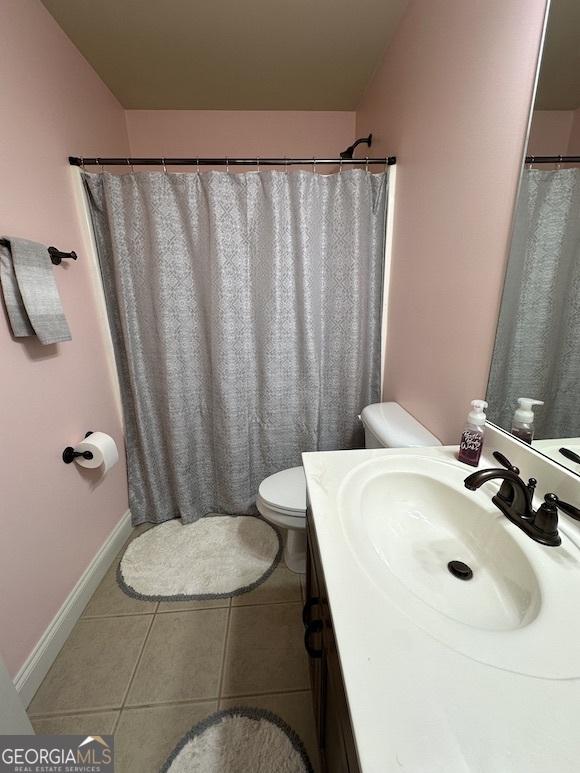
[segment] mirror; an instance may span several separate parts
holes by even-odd
[[[508,260],[487,392],[488,419],[565,466],[580,474],[580,2],[576,0],[552,0],[523,170],[515,210],[511,247]],[[518,414],[514,417],[519,398],[532,398],[544,404],[533,405],[520,401]],[[532,441],[529,429],[530,411],[534,413]]]

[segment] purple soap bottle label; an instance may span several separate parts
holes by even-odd
[[[460,461],[473,466],[478,466],[483,444],[483,433],[477,430],[473,430],[465,429],[462,435],[458,457]]]

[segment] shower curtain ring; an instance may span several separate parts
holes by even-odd
[[[131,172],[134,173],[134,167],[132,163],[128,157],[126,160],[126,164],[131,167]]]
[[[84,172],[86,172],[84,163],[84,159],[85,158],[81,157],[81,170]]]
[[[313,172],[315,175],[316,171],[316,160],[313,156],[312,162],[313,166]]]
[[[260,170],[260,159],[258,156],[256,160],[257,166],[257,171],[259,174]]]
[[[162,158],[162,161],[164,174],[167,174],[167,170],[165,160],[165,158]]]
[[[103,170],[103,168],[101,164],[100,158],[96,158],[97,165],[98,169],[98,173],[102,174]]]
[[[367,155],[366,157],[365,170],[368,174],[369,170],[369,160]]]
[[[200,171],[200,169],[199,156],[198,158],[197,156],[196,161],[196,168],[198,175]]]
[[[226,156],[226,173],[229,174],[229,160]]]
[[[558,158],[558,162],[556,166],[557,170],[560,170],[561,168],[562,159],[562,155],[559,155]]]
[[[342,173],[343,161],[342,157],[340,158],[339,167],[339,174],[341,174]]]
[[[285,173],[287,176],[288,172],[288,159],[289,158],[285,157]]]

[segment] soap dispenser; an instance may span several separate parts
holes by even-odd
[[[534,434],[534,419],[533,406],[538,405],[544,405],[543,401],[529,398],[518,398],[518,407],[514,413],[511,430],[512,434],[519,439],[527,443],[531,444]]]
[[[489,404],[483,400],[473,400],[462,435],[458,455],[458,460],[466,464],[477,467],[482,452],[486,417],[485,410]]]

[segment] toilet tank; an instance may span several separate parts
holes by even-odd
[[[385,402],[366,406],[361,413],[361,419],[363,423],[365,432],[365,448],[395,448],[441,446],[440,441],[396,402]]]

